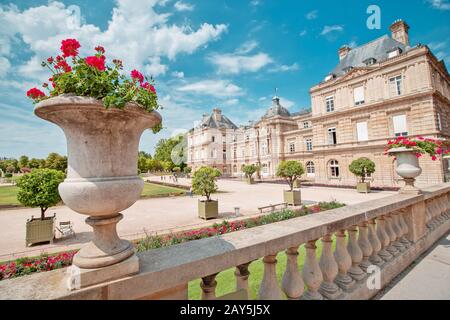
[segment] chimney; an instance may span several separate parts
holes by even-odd
[[[347,55],[351,50],[351,48],[349,46],[345,45],[340,48],[339,48],[338,52],[339,58],[340,61],[346,57]]]
[[[410,46],[409,39],[409,33],[408,35],[409,25],[401,19],[397,19],[390,27],[390,29],[392,33],[392,38],[397,41],[400,42],[406,46]]]
[[[220,122],[222,119],[221,110],[218,108],[214,108],[213,111],[213,116],[216,121]]]

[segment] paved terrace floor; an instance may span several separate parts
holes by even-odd
[[[205,221],[197,217],[197,197],[182,197],[156,198],[139,200],[131,207],[123,212],[125,217],[118,225],[118,232],[121,237],[132,240],[142,237],[146,233],[175,231],[181,228],[203,226],[213,224],[214,220]],[[73,221],[76,236],[65,240],[58,239],[52,244],[36,245],[29,247],[25,247],[25,223],[32,215],[39,216],[39,209],[16,209],[0,211],[0,261],[11,259],[16,257],[38,255],[44,252],[55,252],[77,248],[91,239],[92,235],[91,229],[84,221],[86,217],[74,212],[67,207],[63,206],[49,209],[47,215],[56,213],[57,221]],[[245,216],[257,214],[259,207],[283,202],[283,191],[287,185],[268,183],[261,183],[249,185],[242,181],[220,180],[218,183],[220,192],[212,197],[219,200],[219,206],[220,218],[217,222],[224,218],[234,217],[234,207],[240,207],[240,214]],[[378,191],[367,194],[360,194],[352,189],[329,188],[323,187],[302,187],[302,199],[309,203],[313,202],[337,200],[349,205],[384,197],[394,194],[394,192],[384,191]],[[190,185],[190,181],[186,179],[179,179],[178,184]],[[160,181],[160,177],[153,177],[152,180]]]
[[[450,300],[450,234],[447,234],[421,258],[401,274],[388,287],[385,294],[381,298],[381,300]]]

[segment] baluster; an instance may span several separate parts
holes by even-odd
[[[393,244],[398,251],[403,252],[406,250],[404,246],[400,241],[400,239],[402,235],[403,234],[398,222],[398,212],[394,212],[390,214],[392,225],[392,229],[396,238]]]
[[[405,247],[406,248],[410,247],[411,243],[406,237],[409,231],[408,227],[404,218],[405,211],[403,210],[399,212],[398,216],[398,220],[401,227],[402,232],[402,236],[400,240],[401,242]]]
[[[373,219],[368,221],[368,239],[370,243],[373,250],[372,254],[369,259],[372,263],[378,266],[382,266],[384,263],[383,259],[379,256],[379,253],[382,247],[381,244],[380,240],[378,238],[376,231],[376,223],[375,219]]]
[[[299,299],[302,295],[304,291],[304,283],[301,275],[298,269],[298,247],[291,247],[286,250],[287,260],[286,269],[282,279],[282,288],[289,300],[295,300]]]
[[[338,266],[333,255],[332,248],[332,240],[331,235],[327,235],[322,238],[323,247],[322,250],[322,254],[319,263],[323,277],[323,281],[320,287],[319,291],[322,295],[328,299],[336,299],[340,295],[341,291],[338,286],[334,283],[334,279],[335,279],[338,273]]]
[[[387,233],[389,240],[389,244],[386,250],[394,256],[400,255],[399,254],[400,252],[399,251],[393,244],[396,239],[396,235],[393,230],[392,227],[392,219],[389,214],[384,215],[386,223],[385,224],[386,235]]]
[[[363,258],[363,254],[358,244],[357,239],[357,230],[356,226],[353,226],[348,229],[349,237],[347,248],[352,260],[352,265],[348,272],[351,277],[358,281],[363,279],[366,275],[362,269],[359,266]]]
[[[360,264],[361,269],[365,272],[367,272],[367,268],[373,264],[369,261],[369,257],[373,254],[373,250],[369,241],[368,236],[368,225],[366,221],[360,224],[358,230],[359,228],[359,231],[358,244],[362,252],[362,261]]]
[[[318,291],[321,285],[323,278],[319,265],[316,258],[316,246],[315,244],[316,240],[309,241],[305,244],[306,252],[306,258],[303,269],[302,275],[305,283],[307,287],[307,291],[303,295],[303,299],[308,300],[321,300],[323,299],[322,295]]]
[[[377,234],[381,244],[381,250],[379,251],[379,255],[383,260],[387,262],[393,259],[393,255],[386,250],[389,245],[390,242],[389,237],[386,232],[386,222],[385,217],[381,216],[377,218],[378,223],[377,224]]]
[[[435,226],[433,219],[433,214],[431,206],[431,201],[426,201],[425,205],[426,209],[426,217],[427,221],[426,225],[430,230],[434,230]]]
[[[435,226],[438,227],[440,225],[439,216],[439,208],[437,204],[436,198],[433,198],[432,201],[432,208],[434,219]]]
[[[202,278],[202,280],[200,286],[202,290],[202,300],[215,300],[216,298],[215,291],[217,284],[216,280],[215,279],[218,273],[217,273]]]
[[[352,264],[352,260],[347,250],[346,243],[346,239],[345,230],[341,230],[336,233],[336,249],[334,254],[336,262],[338,266],[338,274],[335,281],[341,288],[345,290],[349,290],[356,282],[348,275],[348,271]]]
[[[277,264],[276,254],[271,254],[273,255],[268,255],[263,258],[264,268],[264,273],[263,277],[259,291],[259,299],[264,300],[281,300],[282,295],[278,283],[276,273],[276,262]]]
[[[250,274],[248,268],[251,262],[250,262],[236,266],[235,274],[236,280],[236,291],[243,290],[245,290],[246,294],[246,299],[249,299],[248,293],[249,294],[248,282],[249,274]]]
[[[445,214],[446,210],[446,206],[443,199],[443,196],[439,196],[441,197],[438,197],[438,201],[440,210],[440,214],[439,216],[440,220],[442,223],[445,222],[446,219]]]

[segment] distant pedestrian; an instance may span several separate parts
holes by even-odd
[[[192,199],[193,195],[193,191],[192,187],[190,187],[189,191],[189,195]]]

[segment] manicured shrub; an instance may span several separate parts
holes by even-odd
[[[242,168],[242,170],[247,178],[251,178],[254,173],[258,171],[258,166],[254,164],[249,164],[251,165],[244,165]]]
[[[371,160],[367,158],[360,158],[353,161],[352,162],[349,166],[349,171],[359,178],[362,183],[364,182],[366,177],[371,174],[375,172],[375,163]]]
[[[288,160],[290,161],[282,161],[279,165],[277,169],[276,174],[278,177],[282,177],[288,184],[290,188],[290,191],[293,191],[294,182],[301,177],[301,176],[305,171],[303,166],[300,162],[292,160]]]
[[[198,195],[205,196],[207,202],[211,201],[210,196],[217,191],[218,188],[216,182],[217,179],[221,174],[219,170],[211,167],[203,166],[196,171],[193,175],[192,184],[192,189],[194,193]]]
[[[61,199],[58,191],[58,187],[61,182],[63,182],[65,175],[60,171],[52,169],[35,169],[30,173],[26,174],[18,180],[17,185],[19,188],[17,198],[19,202],[28,207],[40,207],[41,211],[41,220],[45,220],[45,213],[48,208],[57,204]]]

